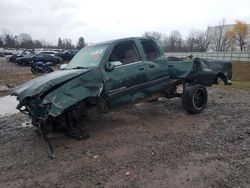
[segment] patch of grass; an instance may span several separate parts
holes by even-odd
[[[17,74],[13,73],[5,74],[0,75],[0,85],[12,84],[16,85],[20,85],[32,79],[37,77],[39,75],[34,75],[30,72],[31,73],[21,73]]]
[[[233,88],[237,88],[241,89],[246,88],[250,88],[250,81],[248,81],[242,82],[244,81],[241,82],[237,81],[233,83],[235,84],[232,85]]]
[[[250,63],[233,62],[233,76],[232,81],[233,79],[233,84],[230,86],[225,86],[221,84],[216,87],[226,88],[230,88],[241,89],[250,88]]]
[[[246,82],[250,81],[250,63],[243,63],[237,62],[233,62],[233,79],[231,79],[235,82],[242,82],[240,81]]]
[[[222,84],[216,85],[213,86],[215,87],[224,88],[231,89],[229,88],[240,89],[250,89],[250,81],[233,81],[233,84],[229,86],[227,85]]]

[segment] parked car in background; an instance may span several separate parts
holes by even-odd
[[[24,57],[20,57],[16,58],[16,61],[15,62],[19,65],[23,65],[23,66],[32,64],[34,56],[35,55],[28,55]]]
[[[19,65],[32,65],[33,62],[39,62],[37,61],[45,62],[43,63],[50,62],[54,64],[52,65],[58,64],[63,60],[59,57],[58,57],[48,54],[41,53],[37,55],[30,55],[23,57],[18,58],[16,59],[16,63]]]
[[[14,48],[4,48],[3,51],[5,57],[9,57],[14,54],[18,54],[20,51]]]
[[[8,58],[9,61],[15,63],[17,58],[24,57],[28,55],[33,55],[33,52],[28,50],[25,50],[17,54],[14,54]]]
[[[56,56],[60,57],[64,60],[70,60],[77,54],[79,50],[67,50],[63,52],[59,52],[55,54]]]
[[[38,54],[50,55],[55,56],[55,54],[58,52],[54,51],[42,51]]]

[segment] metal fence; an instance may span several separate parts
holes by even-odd
[[[239,62],[250,63],[250,53],[231,52],[171,52],[169,53],[165,53],[167,57],[168,56],[185,57],[191,55],[193,55],[193,57],[206,58],[211,59],[222,60],[226,60],[234,62]]]

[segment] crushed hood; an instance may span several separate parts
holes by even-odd
[[[17,96],[19,101],[22,101],[24,98],[29,97],[37,96],[39,97],[43,95],[46,92],[61,84],[63,84],[68,81],[85,73],[90,71],[90,69],[78,69],[74,70],[66,70],[56,71],[37,78],[29,81],[26,83],[22,85],[15,91],[11,94]]]

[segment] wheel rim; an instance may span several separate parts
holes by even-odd
[[[196,90],[193,96],[193,103],[195,108],[200,109],[204,107],[206,103],[206,95],[203,89],[200,89]]]

